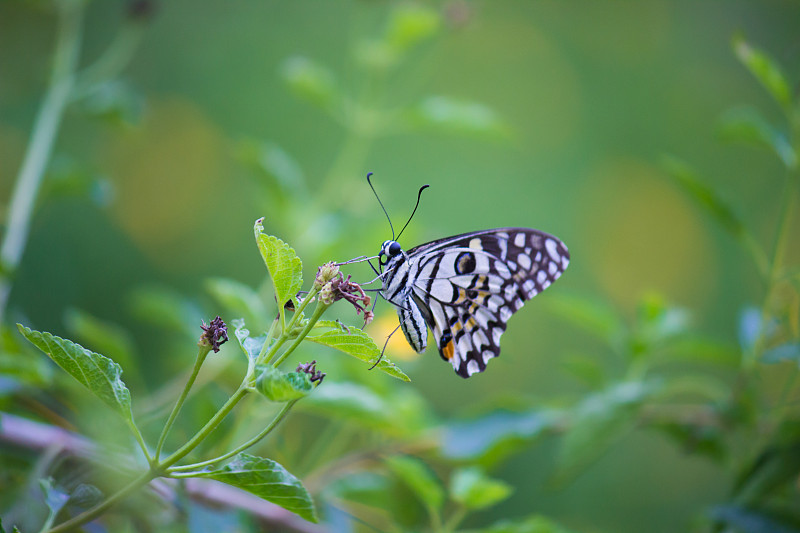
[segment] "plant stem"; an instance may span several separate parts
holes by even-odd
[[[66,106],[75,82],[75,71],[79,60],[83,21],[83,2],[64,1],[55,3],[59,7],[58,32],[50,83],[35,120],[30,140],[10,200],[6,234],[0,249],[0,262],[5,272],[0,279],[0,323],[2,323],[11,289],[11,279],[21,260],[28,237],[34,206]]]
[[[267,348],[266,342],[256,362],[259,363],[265,360],[269,363],[271,363],[278,350],[285,342],[289,337],[289,335],[296,323],[302,315],[304,310],[313,299],[319,291],[320,289],[312,288],[295,312],[289,323],[271,348],[270,348],[268,352],[264,353]]]
[[[199,431],[185,444],[170,456],[166,459],[158,464],[158,468],[162,470],[171,466],[188,454],[206,438],[221,422],[230,412],[235,406],[248,392],[247,385],[243,382],[234,394],[228,400],[206,424],[203,428]]]
[[[130,482],[124,487],[101,503],[94,507],[68,520],[49,530],[47,533],[64,533],[91,521],[101,515],[108,509],[137,489],[158,477],[158,473],[151,470],[149,470]]]
[[[293,400],[286,403],[279,413],[275,417],[267,427],[258,434],[237,448],[218,457],[208,460],[192,464],[173,467],[168,470],[172,477],[191,477],[192,473],[180,474],[180,472],[191,470],[195,470],[221,462],[238,454],[257,443],[271,432],[283,419],[298,400]],[[172,473],[179,473],[177,476]]]
[[[273,367],[278,367],[300,344],[311,330],[322,315],[330,305],[319,302],[316,307],[312,316],[302,331],[296,337],[293,342],[281,356],[273,363]]]
[[[202,365],[211,349],[210,347],[204,346],[200,346],[198,353],[192,372],[184,388],[167,420],[159,438],[154,457],[156,462],[158,462],[164,444],[168,433],[171,428],[195,381]]]

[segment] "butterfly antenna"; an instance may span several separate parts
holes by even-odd
[[[394,236],[395,235],[393,227],[388,213],[380,199],[371,182],[370,177],[374,172],[369,172],[367,175],[367,181],[384,212],[390,225],[392,233],[392,240],[396,240]]]
[[[411,215],[406,223],[401,230],[396,239],[392,240],[398,240],[402,234],[405,229],[408,225],[413,217],[420,203],[421,195],[423,191],[431,185],[426,184],[421,187],[418,192],[418,196],[416,204],[414,209]]]

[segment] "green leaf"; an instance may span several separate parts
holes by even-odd
[[[386,40],[389,46],[398,51],[403,52],[436,34],[440,26],[441,22],[438,12],[431,8],[420,4],[403,4],[398,5],[392,10],[389,20],[386,33]]]
[[[502,520],[487,528],[480,530],[480,533],[573,533],[572,531],[565,528],[547,518],[540,516],[533,516],[520,520]],[[471,533],[466,530],[461,533]]]
[[[613,308],[604,302],[574,295],[566,295],[562,294],[560,298],[547,301],[548,309],[552,311],[576,326],[606,342],[609,346],[617,347],[626,335],[626,328],[624,322]]]
[[[363,385],[351,382],[325,382],[324,386],[315,388],[314,392],[298,404],[298,408],[326,418],[335,419],[344,419],[357,426],[380,431],[385,434],[395,436],[407,436],[417,434],[430,426],[431,411],[421,397],[414,389],[403,387],[391,393],[383,390],[380,395]]]
[[[260,364],[256,366],[256,389],[272,401],[279,402],[283,402],[299,399],[307,395],[312,391],[314,387],[308,374],[303,372],[296,372],[284,373],[277,369],[269,365],[262,365]]]
[[[270,191],[277,192],[284,196],[297,194],[305,190],[305,180],[302,169],[295,159],[277,144],[253,139],[249,139],[241,142],[237,148],[237,155],[240,160],[251,168],[256,171],[263,183],[267,185]]]
[[[412,490],[417,497],[428,509],[432,513],[438,513],[441,509],[445,499],[445,492],[439,480],[426,464],[414,457],[402,455],[396,455],[386,459],[385,463],[396,477]]]
[[[789,420],[782,423],[780,427],[772,434],[764,449],[748,464],[737,475],[734,485],[734,493],[738,502],[752,503],[760,501],[767,501],[778,493],[792,487],[796,483],[797,475],[800,470],[800,420]]]
[[[782,517],[774,516],[768,511],[734,504],[714,506],[709,513],[715,524],[729,526],[725,531],[734,531],[738,533],[800,533],[800,529],[796,525],[783,523]],[[793,523],[797,523],[797,517],[794,517]]]
[[[657,294],[649,294],[640,301],[638,307],[637,326],[630,340],[632,353],[636,355],[650,353],[682,335],[688,331],[689,317],[688,312],[683,309],[669,306],[663,297]]]
[[[272,279],[276,298],[280,309],[290,300],[296,300],[296,294],[302,289],[302,263],[292,248],[278,238],[263,233],[262,218],[255,222],[254,231],[257,244]]]
[[[84,483],[80,483],[72,490],[69,496],[69,505],[87,509],[99,504],[103,501],[104,495],[102,491],[96,487],[96,486]]]
[[[65,322],[70,331],[81,340],[129,369],[136,369],[134,344],[131,335],[119,325],[104,321],[77,309],[70,309],[65,314]]]
[[[194,477],[210,478],[244,490],[284,508],[311,522],[317,522],[316,514],[311,496],[299,480],[278,463],[269,459],[240,453],[230,463],[219,469],[197,473]]]
[[[319,321],[306,339],[307,340],[333,348],[371,364],[380,356],[381,352],[370,336],[356,327],[348,326],[346,331],[336,321]],[[398,379],[410,382],[410,378],[384,355],[381,359],[376,368]],[[322,333],[313,334],[322,329],[328,329]]]
[[[221,304],[229,311],[228,316],[244,316],[247,323],[264,325],[270,323],[266,308],[262,300],[256,292],[248,286],[235,280],[224,278],[210,278],[205,281],[206,290]]]
[[[102,401],[128,421],[132,421],[130,392],[121,379],[122,369],[117,363],[102,355],[92,352],[73,342],[53,335],[47,332],[39,332],[18,324],[17,325],[23,336],[49,356],[55,363],[77,380]]]
[[[416,128],[433,130],[445,133],[494,138],[509,138],[511,132],[507,124],[490,108],[480,103],[454,99],[442,96],[431,96],[422,101],[409,115],[410,124]]]
[[[475,467],[471,467],[457,470],[453,473],[450,486],[451,499],[470,509],[482,509],[492,506],[509,497],[513,491],[513,487],[503,481],[490,478],[482,471]]]
[[[742,239],[746,232],[745,227],[738,216],[731,207],[718,196],[716,192],[707,185],[689,165],[674,157],[665,157],[663,161],[664,166],[672,178],[724,228],[738,239]]]
[[[444,428],[441,447],[442,453],[447,457],[457,461],[476,461],[486,466],[496,463],[514,451],[530,446],[532,441],[546,434],[548,430],[558,425],[564,416],[559,412],[544,410],[535,410],[530,412],[518,413],[499,411],[477,419],[451,423]]]
[[[777,62],[764,52],[748,44],[742,35],[735,35],[732,41],[732,47],[738,58],[767,90],[774,99],[785,109],[790,109],[792,102],[791,89],[786,77]]]
[[[722,139],[728,141],[742,142],[757,147],[767,148],[776,154],[788,169],[794,169],[797,164],[797,155],[785,134],[774,127],[765,120],[757,110],[748,107],[729,110],[720,120],[719,132]]]
[[[206,317],[200,308],[193,302],[176,291],[166,287],[151,285],[138,287],[131,293],[129,303],[132,313],[139,319],[169,330],[179,331],[191,338],[198,339],[200,334],[199,325]]]
[[[79,104],[79,108],[90,116],[101,119],[114,125],[127,126],[140,123],[144,107],[144,98],[129,84],[117,79],[96,84],[84,94]]]
[[[644,401],[661,388],[657,382],[629,381],[615,384],[602,392],[591,395],[574,408],[568,429],[564,436],[558,459],[558,469],[555,480],[558,485],[571,479],[587,466],[598,458],[615,442],[635,426],[638,410]]]
[[[55,518],[69,500],[69,495],[65,492],[54,487],[52,478],[48,478],[44,479],[40,479],[39,482],[40,487],[44,495],[45,502],[50,511],[50,517]]]
[[[234,327],[234,333],[240,346],[248,359],[254,361],[261,351],[266,340],[266,335],[254,338],[249,336],[250,334],[249,330],[245,327],[245,321],[242,319],[233,319],[230,324]]]
[[[338,91],[334,77],[331,71],[319,65],[308,58],[300,56],[296,56],[288,59],[283,63],[280,73],[284,81],[292,92],[297,96],[321,108],[330,110],[338,96]]]
[[[765,351],[761,359],[762,363],[771,364],[787,361],[800,362],[800,343],[796,342],[790,342],[769,349]]]

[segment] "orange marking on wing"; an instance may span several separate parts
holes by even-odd
[[[443,347],[442,348],[442,352],[449,361],[454,355],[454,342],[455,341],[451,340]]]

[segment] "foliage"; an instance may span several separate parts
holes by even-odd
[[[632,318],[615,303],[582,293],[561,293],[542,304],[590,346],[558,357],[577,391],[542,400],[512,390],[513,402],[486,397],[484,410],[454,417],[423,392],[402,369],[389,360],[365,329],[322,317],[336,311],[317,297],[336,275],[319,270],[311,283],[296,249],[312,265],[347,241],[359,241],[363,224],[343,208],[358,212],[360,188],[354,186],[374,142],[400,135],[447,134],[482,142],[514,142],[515,131],[499,112],[462,94],[413,94],[395,102],[386,96],[433,43],[449,30],[445,13],[425,4],[394,4],[374,37],[356,41],[351,56],[356,73],[342,73],[330,62],[295,54],[285,60],[279,74],[290,93],[342,128],[342,149],[319,180],[304,156],[302,164],[274,139],[245,138],[232,151],[257,188],[256,199],[268,216],[254,224],[255,242],[266,267],[259,287],[218,275],[203,282],[208,295],[185,296],[173,288],[142,285],[122,305],[158,331],[147,335],[120,327],[110,318],[71,308],[64,320],[71,335],[85,345],[22,325],[0,331],[0,399],[10,398],[3,406],[32,418],[42,412],[51,425],[69,417],[81,434],[69,433],[62,461],[45,452],[35,457],[3,456],[4,477],[23,489],[2,494],[6,530],[18,522],[24,530],[63,531],[88,523],[97,530],[261,530],[255,519],[269,522],[273,529],[292,530],[299,519],[352,530],[566,533],[584,522],[580,503],[563,520],[570,528],[538,514],[512,515],[513,503],[530,508],[530,499],[508,473],[534,455],[547,459],[545,490],[566,488],[634,433],[649,432],[666,438],[683,452],[706,459],[730,485],[728,496],[709,508],[696,508],[695,531],[724,532],[800,531],[797,509],[800,441],[796,378],[800,361],[800,269],[791,263],[792,217],[796,217],[800,107],[788,75],[771,56],[736,35],[732,52],[765,90],[783,117],[781,125],[750,105],[724,112],[719,124],[720,139],[767,151],[784,168],[781,208],[767,239],[763,225],[747,219],[745,203],[678,156],[663,156],[663,170],[753,265],[754,279],[761,286],[760,303],[742,308],[732,339],[703,333],[696,313],[674,304],[670,295],[646,293]],[[109,53],[83,70],[70,57],[78,43],[85,2],[54,1],[61,31],[52,83],[70,96],[50,109],[50,119],[71,118],[68,108],[125,128],[140,121],[144,100],[117,74],[129,60],[143,27],[139,14],[126,21]],[[38,151],[46,203],[61,194],[101,196],[103,179],[77,163],[43,173],[53,145]],[[237,496],[214,497],[195,481],[235,487],[263,500],[251,520],[238,513],[224,514],[199,502],[250,510]],[[200,318],[215,315],[222,308],[236,342],[211,357],[229,331],[205,323],[193,368],[186,368],[180,355],[195,349]],[[3,256],[1,292],[12,284],[19,257]],[[147,484],[161,476],[182,482],[165,504],[161,486]],[[171,354],[150,371],[150,352]],[[33,347],[47,354],[65,373],[56,373]],[[269,514],[276,505],[297,515]],[[94,411],[91,394],[108,408]],[[357,77],[367,89],[360,91],[350,77]]]

